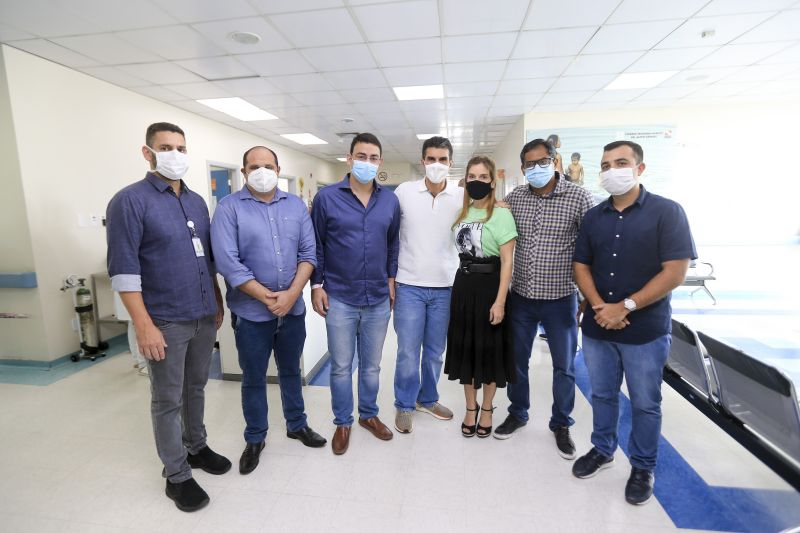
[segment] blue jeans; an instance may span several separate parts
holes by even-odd
[[[671,341],[670,335],[664,335],[651,342],[640,345],[624,344],[598,340],[583,336],[583,352],[589,375],[592,391],[593,427],[591,442],[604,456],[612,456],[618,445],[619,393],[624,373],[632,407],[632,427],[629,442],[629,454],[632,467],[653,471],[656,465],[657,451],[661,427],[661,386],[663,371],[667,358]]]
[[[450,306],[451,289],[447,287],[439,288],[423,287],[397,283],[394,316],[394,326],[397,336],[398,346],[394,384],[396,409],[404,411],[414,411],[416,402],[429,407],[439,400],[437,385],[443,362],[443,355],[446,345]]]
[[[260,443],[265,439],[268,428],[268,408],[266,390],[267,379],[266,375],[270,355],[274,350],[278,371],[282,405],[288,431],[297,431],[307,426],[302,393],[300,362],[306,336],[305,323],[305,313],[295,316],[291,315],[264,322],[255,322],[236,316],[234,329],[240,367],[242,368],[242,407],[246,425],[244,436],[246,443]]]
[[[329,307],[326,319],[326,326],[328,341],[328,348],[331,358],[331,371],[330,384],[335,426],[350,426],[353,422],[353,406],[352,373],[354,356],[358,356],[358,410],[360,418],[367,419],[378,415],[377,397],[379,386],[380,363],[390,315],[390,306],[388,297],[383,303],[370,306],[351,306],[329,296]]]
[[[568,427],[574,424],[574,420],[570,416],[574,406],[575,388],[574,360],[577,348],[577,295],[573,294],[556,300],[529,299],[511,291],[511,327],[513,336],[516,377],[516,383],[509,383],[507,393],[511,404],[508,409],[510,414],[523,421],[529,420],[528,411],[530,407],[529,362],[535,337],[541,324],[545,328],[553,366],[553,380],[552,387],[553,401],[551,418],[548,424],[551,430],[561,427]]]

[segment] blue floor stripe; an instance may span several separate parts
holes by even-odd
[[[709,486],[670,443],[662,436],[659,441],[658,464],[655,473],[656,482],[654,490],[655,496],[675,525],[679,528],[758,533],[777,532],[790,527],[800,525],[800,496],[798,492]],[[628,456],[628,444],[631,427],[631,405],[629,399],[620,392],[619,444],[623,452]],[[578,353],[575,365],[576,385],[591,404],[591,390],[587,368],[584,361],[582,351]]]

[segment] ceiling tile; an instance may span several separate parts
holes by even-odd
[[[254,8],[245,0],[226,0],[222,2],[190,0],[149,0],[176,18],[179,22],[188,23],[222,19],[253,16],[257,14]]]
[[[447,97],[462,97],[488,95],[493,95],[497,91],[498,85],[498,81],[491,81],[487,82],[455,83],[446,84],[445,89],[445,93]]]
[[[295,92],[314,91],[325,91],[334,89],[330,83],[325,78],[322,74],[316,73],[310,73],[306,74],[301,74],[271,77],[269,81],[286,92],[291,93]]]
[[[527,94],[519,94],[497,95],[491,104],[495,107],[520,105],[528,107],[532,107],[536,105],[544,93],[529,93]]]
[[[346,9],[329,9],[324,10],[274,15],[270,17],[271,22],[297,47],[313,47],[330,46],[338,44],[347,44],[363,42],[360,32]]]
[[[323,9],[341,7],[343,6],[343,0],[251,0],[251,4],[261,13],[268,14],[272,14]],[[354,4],[351,0],[350,4]]]
[[[376,41],[399,40],[439,36],[439,18],[436,0],[419,0],[379,5],[373,5],[351,8],[369,41]]]
[[[724,80],[702,88],[692,94],[693,97],[729,97],[740,93],[748,89],[756,88],[761,86],[763,82],[743,82],[725,83]]]
[[[494,106],[490,107],[487,113],[487,118],[496,117],[506,117],[515,120],[519,118],[517,117],[532,110],[533,107],[521,105],[514,105],[512,106]]]
[[[579,55],[564,73],[569,76],[578,75],[613,74],[621,73],[643,55],[641,52],[625,52],[621,53],[590,55]]]
[[[769,13],[755,14],[731,15],[711,17],[693,18],[687,21],[657,45],[656,49],[673,48],[682,48],[704,46],[712,46],[725,44],[738,37],[769,17]],[[708,30],[714,30],[714,35],[706,38],[701,37],[701,33]]]
[[[360,102],[395,102],[397,101],[393,91],[386,87],[384,88],[360,89],[352,89],[340,91],[340,94],[344,97],[346,101],[356,104],[357,107]]]
[[[687,86],[692,85],[701,87],[727,77],[741,69],[739,67],[726,67],[728,68],[705,69],[688,69],[679,73],[662,83],[660,87]]]
[[[147,86],[143,87],[138,87],[133,90],[138,93],[161,101],[170,102],[184,100],[185,96],[179,94],[160,86]]]
[[[280,93],[282,90],[277,87],[264,78],[257,77],[255,78],[246,78],[214,81],[215,84],[230,93],[239,96],[244,96],[270,94]]]
[[[426,66],[396,67],[383,69],[383,72],[390,85],[394,87],[428,85],[441,84],[443,81],[442,65],[428,65]]]
[[[748,43],[777,41],[796,40],[798,37],[798,29],[800,26],[800,8],[795,10],[785,11],[776,15],[738,39],[735,43]]]
[[[444,35],[476,34],[519,30],[525,17],[529,4],[529,0],[505,0],[500,9],[496,4],[482,0],[443,0],[443,29]]]
[[[559,78],[550,89],[550,93],[578,91],[598,90],[603,88],[616,78],[617,74],[608,74],[604,75],[584,76],[567,76]]]
[[[100,32],[104,31],[103,27],[86,19],[76,12],[67,4],[56,4],[49,0],[26,0],[24,1],[6,1],[0,2],[0,20],[11,27],[21,29],[35,36],[44,37],[75,35]]]
[[[17,40],[31,39],[35,37],[34,35],[17,29],[2,23],[0,23],[0,42],[4,42],[6,43],[10,41]]]
[[[632,0],[624,0],[609,18],[608,23],[640,22],[673,19],[685,19],[691,17],[707,4],[709,0],[672,0],[668,2]]]
[[[341,104],[345,102],[342,96],[337,91],[315,91],[313,92],[302,92],[292,93],[293,98],[304,105],[315,106],[331,104]]]
[[[556,77],[550,77],[548,78],[525,79],[513,80],[505,80],[501,81],[496,94],[515,94],[538,93],[542,93],[547,91],[555,81]]]
[[[344,103],[328,104],[315,104],[311,108],[316,115],[326,118],[339,128],[345,126],[341,123],[341,119],[348,117],[357,111],[353,105]],[[295,95],[295,99],[302,100],[296,96],[306,93],[299,93]],[[359,106],[361,110],[363,106]],[[313,93],[316,94],[323,94],[321,93]]]
[[[324,73],[325,79],[336,89],[353,89],[370,88],[387,87],[386,81],[379,69],[367,69],[363,70],[356,70]]]
[[[536,0],[533,4],[531,11],[525,22],[524,30],[537,29],[552,29],[583,26],[597,26],[602,25],[619,3],[619,0],[593,0],[589,2],[582,0]]]
[[[724,78],[725,82],[750,82],[769,81],[781,78],[793,71],[797,69],[797,66],[789,64],[778,64],[774,65],[759,65],[747,66]]]
[[[714,68],[721,67],[750,65],[776,53],[785,47],[786,43],[777,42],[779,43],[766,43],[735,45],[727,45],[691,66],[694,68]]]
[[[208,80],[221,80],[233,78],[239,78],[251,76],[255,76],[254,72],[237,61],[234,57],[228,56],[221,56],[179,61],[175,62],[180,66],[197,74]]]
[[[556,113],[573,112],[577,111],[581,104],[573,103],[575,104],[555,104],[539,105],[531,111],[537,113]]]
[[[380,67],[406,66],[430,64],[436,64],[442,62],[441,45],[441,38],[432,38],[369,43],[369,45]]]
[[[195,100],[199,99],[218,98],[231,97],[232,95],[221,88],[210,82],[202,82],[198,83],[178,84],[169,84],[163,86],[167,89]]]
[[[582,103],[595,94],[595,91],[575,91],[577,92],[548,93],[542,96],[537,106],[542,105],[564,104],[577,103]]]
[[[81,71],[89,75],[116,85],[128,88],[140,87],[149,85],[149,82],[128,73],[116,67],[104,66],[98,67],[80,68]]]
[[[719,49],[719,47],[699,47],[695,48],[668,49],[660,50],[652,50],[646,53],[642,56],[631,66],[625,72],[653,72],[675,70],[682,70],[691,66],[697,61]]]
[[[443,38],[443,58],[446,63],[459,62],[508,59],[517,37],[517,32],[495,34],[456,36]]]
[[[148,27],[174,24],[179,22],[164,11],[150,2],[132,2],[128,0],[58,0],[58,3],[68,7],[82,18],[95,24],[104,31],[117,31]]]
[[[700,84],[693,84],[691,85],[684,85],[652,88],[637,98],[637,100],[664,100],[682,98],[698,90]]]
[[[760,64],[771,64],[794,63],[800,63],[800,44],[790,45],[790,46],[782,51],[767,58],[761,61]]]
[[[485,108],[488,108],[492,103],[495,97],[491,96],[473,96],[475,97],[451,98],[447,98],[445,102],[448,112],[451,110],[470,110],[473,108],[483,108],[485,113]]]
[[[645,93],[648,89],[634,89],[630,90],[602,90],[598,91],[587,100],[586,101],[587,103],[610,102],[628,102]]]
[[[200,104],[193,100],[182,100],[169,103],[172,105],[200,115],[206,116],[217,113],[213,110],[204,105]]]
[[[265,94],[263,95],[257,95],[247,96],[246,100],[255,105],[265,110],[274,114],[286,109],[296,107],[300,107],[304,104],[302,104],[287,94]]]
[[[198,82],[206,81],[200,77],[173,63],[167,62],[159,62],[157,63],[144,63],[128,65],[122,65],[118,67],[122,71],[152,83],[161,85],[168,84]]]
[[[542,30],[521,32],[512,57],[516,59],[525,58],[537,58],[575,55],[580,52],[597,30],[597,26],[570,28],[554,30]]]
[[[644,51],[650,49],[679,26],[684,20],[667,20],[661,21],[608,25],[602,26],[584,49],[582,53],[591,54],[610,53],[632,51]]]
[[[8,43],[8,45],[60,64],[73,68],[89,67],[98,65],[98,62],[79,53],[44,39],[31,39],[29,40],[15,41]]]
[[[300,51],[303,56],[320,72],[360,69],[375,68],[376,64],[368,47],[364,44],[354,44],[356,45],[333,46],[329,46],[317,48],[308,48]]]
[[[428,100],[406,101],[400,101],[399,104],[404,113],[415,113],[428,112],[433,114],[437,114],[441,111],[445,109],[445,103],[444,98],[440,100]]]
[[[50,40],[107,65],[159,61],[161,57],[129,43],[112,34],[96,34],[79,36],[56,38]]]
[[[116,35],[141,48],[152,52],[170,60],[185,59],[221,55],[225,52],[198,32],[187,26],[172,26],[120,32]],[[126,64],[134,61],[125,61]]]
[[[547,78],[559,76],[569,64],[573,61],[573,57],[555,57],[548,58],[517,60],[510,60],[504,79],[539,78]]]
[[[287,51],[265,52],[253,54],[242,54],[235,56],[240,62],[259,74],[266,76],[276,76],[309,73],[314,72],[314,67],[309,64],[297,50],[288,50]]]
[[[702,16],[710,16],[768,11],[777,11],[788,7],[798,0],[760,0],[756,2],[749,0],[713,0],[697,15]]]
[[[293,46],[269,23],[261,17],[241,18],[192,24],[192,27],[220,48],[231,54],[240,54],[289,49]],[[261,39],[259,43],[253,44],[241,44],[228,37],[232,32],[248,32],[257,34]]]
[[[445,66],[445,81],[449,83],[484,81],[493,81],[501,79],[504,70],[506,66],[506,61],[490,61],[486,62],[447,64]]]

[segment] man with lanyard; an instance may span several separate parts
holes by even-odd
[[[316,234],[317,266],[312,277],[312,304],[316,312],[325,318],[331,362],[331,389],[334,423],[337,427],[332,442],[332,452],[339,456],[347,451],[353,419],[352,365],[357,350],[358,360],[359,424],[381,440],[391,440],[394,434],[378,417],[377,397],[379,385],[380,361],[395,294],[394,282],[397,273],[399,242],[400,208],[395,193],[376,184],[375,178],[382,161],[380,141],[371,133],[360,133],[353,138],[347,160],[350,170],[341,182],[324,188],[317,193],[311,214]]]
[[[327,441],[308,426],[303,402],[300,363],[306,336],[304,303],[301,294],[316,265],[315,239],[312,223],[304,202],[297,196],[288,194],[278,188],[279,165],[276,153],[264,146],[255,146],[244,153],[242,170],[246,180],[245,187],[221,200],[215,211],[211,231],[216,266],[228,285],[226,299],[232,314],[236,342],[242,374],[242,405],[246,426],[244,437],[246,445],[239,462],[240,474],[249,474],[257,467],[268,429],[268,409],[266,389],[266,374],[270,355],[274,350],[278,371],[284,417],[287,424],[287,436],[311,447],[322,447]]]
[[[422,148],[422,162],[426,173],[424,179],[402,183],[396,189],[401,211],[399,265],[398,270],[394,322],[398,345],[394,385],[396,414],[394,428],[401,433],[410,433],[413,428],[414,410],[430,414],[438,420],[451,420],[453,415],[452,411],[438,402],[437,382],[442,368],[449,319],[451,288],[459,262],[452,241],[452,225],[462,208],[464,189],[446,180],[452,161],[453,148],[449,140],[442,137],[431,137],[424,142]]]
[[[210,474],[223,474],[231,468],[231,462],[207,447],[204,422],[204,389],[207,382],[214,342],[223,318],[222,302],[210,249],[208,208],[202,197],[190,190],[182,180],[188,168],[185,135],[179,127],[168,123],[155,123],[148,127],[142,153],[152,169],[144,179],[124,188],[113,197],[107,209],[108,270],[114,290],[118,292],[133,322],[140,351],[148,361],[152,396],[151,413],[157,452],[164,466],[163,476],[167,478],[166,493],[182,511],[195,511],[209,503],[209,497],[193,478],[191,468],[201,468]]]
[[[645,169],[642,146],[630,141],[615,141],[605,146],[601,164],[600,183],[611,197],[587,212],[577,241],[573,264],[575,280],[589,303],[582,321],[583,351],[592,389],[593,431],[591,437],[593,448],[573,464],[573,474],[579,478],[593,477],[599,470],[612,466],[618,442],[619,395],[624,375],[632,407],[632,425],[629,443],[629,453],[632,470],[625,489],[626,502],[639,505],[648,502],[652,496],[661,422],[661,381],[671,342],[671,291],[683,283],[690,261],[697,256],[686,214],[678,203],[647,191],[638,181]]]
[[[577,236],[583,217],[592,205],[592,197],[586,190],[568,181],[555,167],[556,148],[544,139],[535,139],[524,145],[520,155],[522,170],[528,183],[513,190],[506,198],[516,222],[518,234],[511,293],[511,323],[515,354],[516,382],[509,383],[507,394],[511,402],[507,418],[495,431],[494,438],[507,439],[517,430],[527,424],[530,406],[529,365],[533,343],[540,324],[545,328],[553,366],[552,394],[553,402],[549,428],[554,434],[557,451],[562,458],[574,459],[575,447],[568,430],[574,422],[571,416],[575,398],[574,360],[577,348],[577,291],[572,279],[571,261]]]

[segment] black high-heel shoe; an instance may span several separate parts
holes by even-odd
[[[476,420],[476,433],[479,438],[485,438],[490,436],[492,432],[492,425],[486,427],[479,425]],[[494,413],[493,412],[496,408],[495,406],[490,409],[483,409],[481,406],[480,410]]]
[[[467,437],[465,438],[473,437],[476,433],[478,427],[477,420],[478,418],[476,414],[476,421],[474,425],[467,425],[463,423],[461,425],[462,436]],[[471,412],[475,412],[479,411],[477,403],[475,409],[466,408],[466,411]]]

